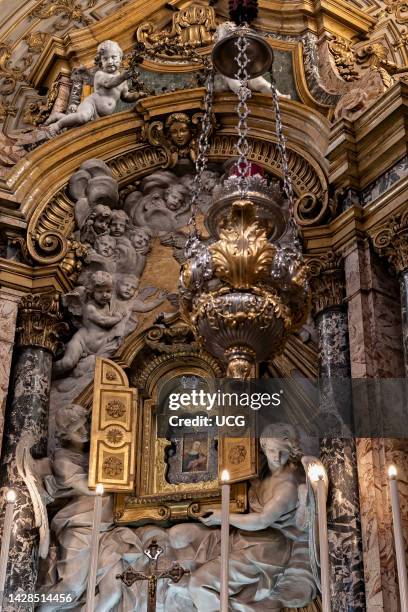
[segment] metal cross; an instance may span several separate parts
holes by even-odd
[[[157,540],[153,539],[149,546],[144,550],[144,554],[149,558],[149,574],[145,574],[136,570],[132,567],[127,568],[123,573],[116,576],[117,579],[121,579],[126,586],[131,587],[137,581],[148,581],[148,595],[147,612],[156,612],[157,580],[167,578],[176,583],[180,581],[182,577],[190,572],[175,562],[167,569],[163,571],[158,571],[157,565],[159,556],[165,551],[162,547],[157,544]]]

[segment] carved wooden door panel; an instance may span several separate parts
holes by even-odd
[[[136,438],[135,433],[137,418],[137,389],[130,388],[127,377],[122,368],[112,361],[108,359],[97,357],[95,370],[92,415],[89,476],[89,488],[95,488],[97,484],[103,484],[106,491],[129,492],[133,491],[134,485],[134,476]]]

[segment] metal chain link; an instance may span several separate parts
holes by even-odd
[[[273,72],[273,67],[271,67],[270,72],[271,88],[275,117],[276,132],[278,139],[277,147],[281,156],[283,173],[283,188],[288,201],[289,225],[293,240],[296,246],[300,247],[300,232],[294,217],[294,195],[291,177],[289,172],[288,157],[286,145],[286,139],[283,133],[283,125],[281,117],[279,99],[276,83]]]
[[[237,108],[238,122],[237,126],[238,138],[236,145],[238,154],[237,171],[239,179],[240,198],[246,198],[248,190],[248,178],[250,166],[248,159],[249,148],[248,137],[248,129],[247,119],[250,112],[247,102],[251,97],[251,91],[248,86],[249,75],[247,69],[249,63],[249,59],[246,52],[249,45],[249,41],[245,36],[245,31],[241,29],[236,44],[238,51],[237,58],[238,70],[235,76],[240,83]]]
[[[209,140],[212,124],[212,115],[214,84],[214,70],[210,70],[208,74],[206,86],[206,92],[204,100],[204,113],[201,132],[198,141],[198,152],[195,164],[196,171],[192,188],[192,194],[190,206],[191,210],[191,215],[188,222],[189,234],[185,248],[186,256],[190,257],[192,245],[199,239],[199,234],[196,220],[198,208],[198,199],[201,193],[203,187],[202,182],[202,176],[207,166],[208,156]]]

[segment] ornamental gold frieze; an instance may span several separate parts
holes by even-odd
[[[371,238],[375,249],[381,257],[386,257],[398,274],[408,268],[408,211],[392,216],[384,224],[371,231]]]

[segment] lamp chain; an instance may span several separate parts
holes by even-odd
[[[300,233],[294,217],[294,198],[293,187],[291,177],[289,172],[288,157],[286,145],[286,139],[283,133],[283,126],[281,116],[278,94],[272,66],[270,70],[271,90],[273,103],[275,114],[275,118],[276,132],[278,139],[277,147],[281,156],[283,173],[283,188],[288,201],[289,223],[290,232],[295,245],[300,248],[301,241],[300,238]]]
[[[249,63],[249,59],[247,53],[249,42],[245,34],[245,30],[240,30],[236,44],[238,51],[237,58],[238,70],[236,74],[236,79],[241,83],[238,92],[238,101],[237,108],[238,122],[237,126],[238,138],[236,146],[238,154],[237,170],[239,182],[240,195],[242,199],[246,198],[248,190],[248,178],[250,166],[248,159],[249,148],[247,119],[250,112],[247,102],[251,95],[251,91],[248,86],[249,75],[247,69]]]
[[[202,123],[202,127],[198,141],[198,152],[195,164],[196,171],[192,188],[191,206],[191,215],[188,222],[189,234],[185,247],[186,255],[190,257],[193,246],[199,239],[199,234],[197,224],[198,199],[201,193],[203,187],[202,182],[203,173],[207,166],[208,156],[209,140],[212,124],[212,113],[214,86],[214,71],[212,68],[208,73],[204,103],[204,114]]]

